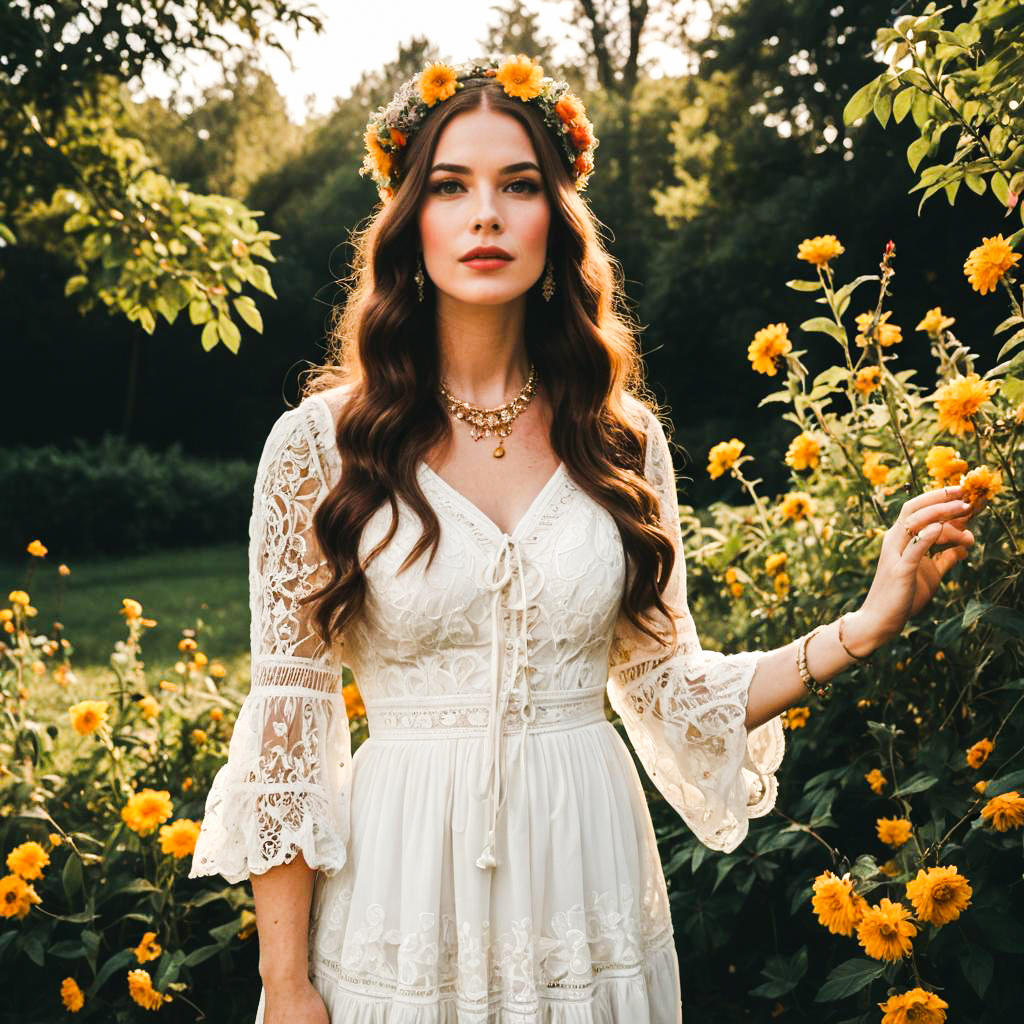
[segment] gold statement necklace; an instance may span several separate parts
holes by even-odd
[[[520,392],[511,401],[497,407],[487,408],[472,405],[457,398],[448,391],[442,381],[439,385],[439,389],[450,413],[460,420],[464,420],[471,424],[471,436],[474,441],[493,435],[504,439],[511,433],[512,424],[533,398],[536,391],[536,370],[531,362],[529,377]],[[505,449],[500,442],[491,454],[496,458],[505,456]]]

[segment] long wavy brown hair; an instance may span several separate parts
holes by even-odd
[[[434,294],[429,284],[420,303],[414,281],[418,243],[417,213],[426,189],[438,139],[446,124],[460,113],[485,106],[515,118],[525,128],[535,152],[552,212],[548,244],[557,284],[554,302],[542,302],[538,285],[528,291],[525,330],[527,353],[545,387],[553,412],[549,442],[576,484],[613,515],[622,539],[628,570],[622,609],[635,627],[656,640],[663,638],[640,618],[654,606],[667,619],[675,649],[677,614],[662,598],[674,564],[673,541],[660,525],[658,495],[643,477],[645,441],[636,403],[658,412],[645,387],[637,346],[637,328],[624,307],[621,269],[601,244],[596,219],[575,188],[564,157],[536,109],[506,95],[497,82],[469,81],[454,96],[432,108],[402,154],[399,189],[352,236],[354,255],[345,301],[337,310],[324,365],[312,369],[303,388],[306,395],[346,385],[336,433],[342,475],[314,515],[315,538],[330,569],[330,581],[308,598],[317,635],[329,646],[365,605],[367,565],[388,545],[397,528],[399,496],[417,513],[425,529],[399,571],[404,571],[429,548],[428,568],[440,542],[439,521],[418,484],[416,469],[425,454],[452,432],[449,416],[438,391],[440,364]],[[392,509],[391,529],[360,565],[358,554],[360,537],[370,517],[386,501]]]

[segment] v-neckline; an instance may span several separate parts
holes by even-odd
[[[528,526],[536,513],[555,485],[565,472],[565,462],[561,461],[535,496],[509,534],[500,527],[473,502],[441,476],[422,458],[420,464],[426,473],[432,478],[471,515],[499,537],[506,537],[513,540],[517,538],[524,526]]]

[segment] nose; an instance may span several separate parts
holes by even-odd
[[[477,233],[487,228],[496,231],[501,230],[501,221],[494,206],[492,195],[487,189],[481,189],[479,193],[479,205],[473,220],[473,232]]]

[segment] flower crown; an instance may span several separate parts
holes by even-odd
[[[377,185],[381,200],[385,202],[392,198],[398,183],[396,157],[418,130],[430,109],[452,96],[470,79],[493,78],[502,86],[506,94],[538,108],[542,113],[545,124],[558,140],[566,157],[577,192],[584,189],[594,168],[593,154],[598,142],[581,100],[572,93],[567,83],[544,76],[541,65],[525,54],[493,57],[451,65],[441,62],[432,63],[401,85],[390,102],[380,108],[369,118],[364,135],[365,154],[359,174],[371,176]]]

